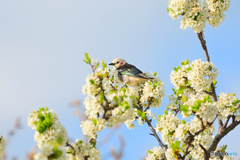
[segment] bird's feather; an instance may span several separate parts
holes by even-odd
[[[142,79],[153,79],[149,77],[148,77],[142,73],[142,71],[137,68],[133,65],[127,63],[125,64],[124,65],[117,68],[117,69],[119,73],[119,74],[124,75],[130,76]]]
[[[131,76],[135,76],[142,73],[142,71],[137,68],[133,65],[127,63],[125,64],[124,65],[117,68],[117,70],[118,70],[120,74],[125,75]]]

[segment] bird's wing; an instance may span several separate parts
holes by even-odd
[[[137,68],[133,65],[127,63],[125,64],[124,65],[117,68],[117,70],[118,70],[120,74],[124,75],[133,76],[137,76],[143,72]]]

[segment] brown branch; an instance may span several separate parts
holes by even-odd
[[[87,155],[89,156],[84,156],[84,160],[89,160],[87,159],[91,156]]]
[[[149,135],[153,135],[157,140],[162,149],[166,152],[168,147],[167,146],[166,144],[165,146],[158,136],[156,132],[151,123],[152,120],[150,118],[150,120],[146,117],[145,121],[146,121],[148,125],[152,132],[153,133]]]
[[[75,157],[76,152],[74,147],[68,142],[66,142],[66,148],[68,146],[73,149],[73,154]]]
[[[206,152],[203,159],[208,160],[210,157],[210,153],[211,151],[215,151],[216,147],[220,140],[232,130],[238,125],[240,124],[240,121],[235,121],[235,116],[232,116],[232,122],[227,128],[227,126],[229,119],[228,117],[224,124],[223,123],[220,119],[218,119],[219,129],[218,133],[215,137],[212,144]],[[201,32],[197,34],[197,36],[199,39],[203,49],[205,53],[206,59],[209,63],[210,62],[210,58],[208,52],[206,44],[206,42],[203,37],[203,31],[201,31]],[[213,83],[211,83],[212,96],[215,102],[217,102],[217,97],[215,88]]]
[[[206,42],[203,37],[203,31],[201,31],[201,32],[197,34],[197,36],[199,39],[201,43],[201,45],[205,53],[206,59],[209,63],[210,62],[210,58],[208,52],[206,44]]]
[[[143,111],[145,112],[149,109],[153,99],[153,97],[150,97],[150,99],[148,99],[148,104],[145,110]]]
[[[113,89],[113,90],[117,91],[115,87],[111,84],[110,85]]]
[[[231,115],[228,115],[228,116],[224,124],[223,123],[223,128],[226,128],[229,121],[231,117]]]
[[[208,152],[204,155],[204,159],[207,160],[208,160],[210,156],[210,152],[213,151],[215,151],[217,146],[217,145],[222,138],[226,135],[238,125],[240,124],[240,121],[233,121],[228,127],[219,134],[219,133],[216,135],[214,139],[212,144],[207,151]]]
[[[205,153],[207,153],[207,151],[199,142],[199,145],[204,152]]]

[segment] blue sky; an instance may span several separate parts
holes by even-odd
[[[179,20],[172,20],[166,11],[167,5],[167,0],[130,0],[113,1],[107,0],[22,0],[2,0],[0,4],[0,110],[0,133],[5,136],[12,127],[17,116],[22,119],[22,127],[11,140],[7,146],[8,160],[14,155],[19,158],[25,156],[25,152],[36,144],[33,139],[34,131],[27,126],[27,118],[30,111],[45,106],[55,110],[58,114],[61,122],[67,129],[69,137],[74,139],[81,138],[82,134],[77,118],[72,116],[72,109],[68,106],[73,99],[85,100],[81,90],[85,82],[85,77],[92,71],[82,60],[86,51],[92,58],[109,62],[117,57],[121,57],[134,64],[143,71],[157,71],[166,88],[165,96],[162,107],[154,112],[161,115],[168,101],[167,95],[171,93],[170,73],[174,66],[178,66],[182,60],[189,59],[190,61],[201,58],[205,60],[204,53],[195,33],[191,29],[181,30]],[[238,14],[240,1],[232,1],[224,22],[217,28],[206,27],[204,32],[211,60],[219,70],[217,93],[223,92],[234,93],[240,94],[239,55],[240,18]],[[135,130],[129,130],[123,124],[119,132],[127,142],[123,160],[143,158],[147,150],[158,145],[155,139],[149,135],[150,131],[146,125],[137,126]],[[238,127],[222,140],[221,144],[228,144],[228,152],[240,152],[239,139],[240,127]],[[100,148],[102,154],[108,154],[109,147],[120,145],[115,135],[108,144]],[[104,131],[99,136],[99,140],[108,132]]]

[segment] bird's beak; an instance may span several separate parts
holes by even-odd
[[[115,63],[111,63],[108,65],[115,65]]]

